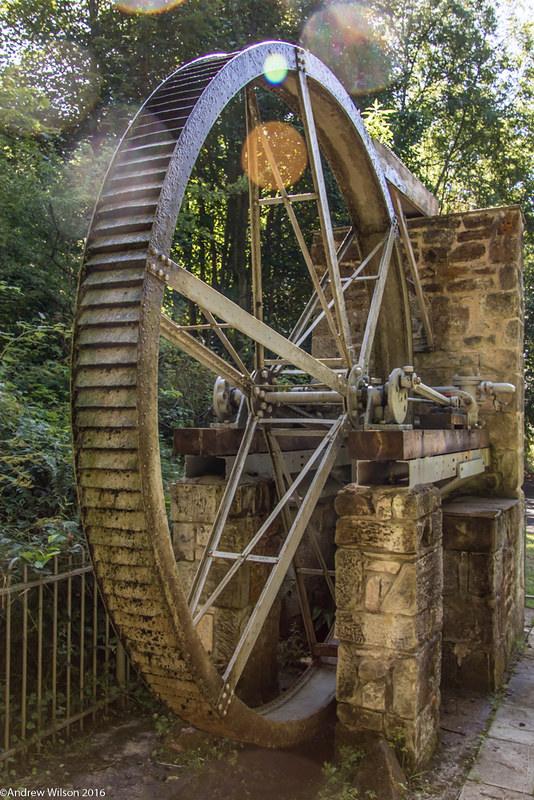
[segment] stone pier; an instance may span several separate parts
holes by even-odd
[[[514,383],[517,391],[508,404],[485,404],[480,411],[480,424],[489,431],[491,462],[485,473],[470,480],[443,504],[443,563],[442,567],[441,498],[437,489],[348,486],[337,497],[337,634],[340,640],[338,675],[339,720],[350,731],[379,731],[394,744],[402,743],[412,766],[420,767],[431,754],[438,732],[440,671],[445,685],[492,692],[500,687],[522,626],[524,538],[523,499],[523,364],[522,215],[517,206],[411,219],[407,221],[436,343],[433,351],[426,348],[417,309],[414,303],[415,368],[426,383],[436,386],[450,385],[454,376],[478,375],[483,380]],[[322,355],[329,354],[326,333],[322,330],[316,346]]]
[[[338,494],[335,507],[339,516],[336,533],[336,591],[337,611],[336,634],[339,640],[337,697],[339,721],[351,732],[372,731],[382,734],[401,751],[404,761],[414,768],[424,764],[436,745],[439,722],[441,654],[442,589],[441,511],[438,491],[432,487],[402,488],[364,487],[349,485]]]
[[[523,631],[524,584],[523,575],[523,551],[524,545],[522,505],[519,500],[510,499],[466,496],[443,504],[444,584],[443,669],[443,685],[468,688],[488,692],[497,690],[502,684],[505,671],[511,655],[521,638]]]

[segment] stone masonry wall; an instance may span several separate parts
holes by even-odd
[[[432,487],[403,488],[361,487],[352,484],[339,492],[335,507],[339,516],[336,533],[336,599],[337,603],[336,634],[339,640],[337,683],[338,719],[350,731],[370,730],[384,734],[394,745],[401,746],[411,765],[416,768],[426,763],[436,744],[439,723],[442,608],[442,571],[440,494]]]
[[[409,220],[408,225],[431,318],[435,340],[435,351],[416,353],[415,367],[425,382],[437,386],[450,383],[454,374],[467,375],[480,374],[484,379],[514,383],[517,391],[510,405],[502,412],[488,407],[481,412],[481,422],[489,430],[493,464],[487,472],[468,487],[470,493],[519,497],[523,478],[523,321],[522,256],[521,245],[523,225],[520,207],[512,206]]]

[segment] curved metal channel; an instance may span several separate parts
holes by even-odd
[[[286,58],[290,71],[281,95],[296,98],[295,46],[268,42],[237,54],[208,56],[181,68],[152,93],[128,129],[115,155],[94,212],[80,282],[74,335],[72,398],[76,473],[81,512],[97,575],[107,606],[132,658],[150,686],[178,715],[205,729],[264,745],[281,746],[292,744],[315,732],[331,696],[331,689],[311,698],[297,692],[273,718],[234,699],[225,718],[216,710],[222,682],[194,630],[176,566],[166,517],[160,468],[157,421],[157,364],[163,284],[146,269],[148,245],[168,252],[185,189],[198,154],[209,130],[230,99],[242,88],[262,75],[265,58],[276,51]],[[349,208],[369,242],[390,226],[392,211],[381,170],[357,112],[345,91],[325,66],[307,54],[307,71],[320,141],[346,194]]]

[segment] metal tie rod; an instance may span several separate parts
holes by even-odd
[[[284,203],[285,199],[291,202],[302,202],[316,200],[317,198],[317,194],[312,192],[310,193],[304,193],[289,195],[285,198],[279,195],[272,197],[260,198],[258,202],[260,206],[274,205]]]

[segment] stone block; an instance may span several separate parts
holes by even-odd
[[[422,643],[432,637],[440,631],[442,623],[442,610],[441,603],[436,607],[430,607],[414,616],[395,614],[372,613],[367,611],[348,611],[338,610],[336,621],[336,637],[342,641],[351,643],[366,647],[397,651],[410,652],[419,648]]]
[[[521,279],[521,274],[515,265],[509,265],[502,267],[499,271],[499,284],[501,289],[508,290],[517,289],[518,286]]]
[[[369,681],[362,686],[361,695],[361,704],[364,709],[369,710],[386,711],[386,684],[385,680],[377,680],[375,681]]]
[[[249,605],[250,585],[250,566],[244,565],[235,574],[217,598],[216,603],[216,608],[235,609],[243,609]],[[214,563],[210,569],[206,583],[206,596],[212,593],[229,570],[231,564]]]
[[[184,478],[171,486],[171,519],[175,522],[192,522],[209,524],[213,522],[224,492],[225,482],[223,477],[211,475],[194,478]],[[262,515],[272,510],[274,496],[272,482],[258,479],[245,481],[238,487],[229,518],[258,514]]]
[[[494,210],[490,209],[480,211],[473,211],[464,213],[459,215],[462,225],[468,230],[480,227],[483,227],[489,235],[495,222],[495,215]]]
[[[363,600],[363,592],[364,584],[363,580],[364,570],[363,564],[364,558],[363,554],[358,550],[345,548],[339,548],[335,555],[336,584],[335,586],[337,607],[344,609],[361,607]]]
[[[340,722],[354,732],[361,731],[366,731],[383,732],[385,716],[382,712],[365,709],[346,702],[339,702],[337,706],[337,714]]]
[[[336,697],[339,702],[350,702],[355,703],[360,684],[360,680],[358,670],[358,665],[360,658],[360,651],[359,647],[351,643],[341,641],[338,646],[338,661],[336,673]]]
[[[503,262],[517,260],[519,245],[520,241],[518,236],[501,236],[497,235],[491,241],[489,247],[489,257],[492,262],[502,263]]]
[[[502,527],[497,525],[491,516],[482,516],[476,517],[471,515],[461,516],[457,513],[448,515],[446,506],[444,506],[443,517],[443,546],[445,550],[452,551],[483,552],[492,552],[503,545],[504,532]]]
[[[500,686],[509,659],[522,628],[522,554],[523,526],[520,502],[511,499],[469,497],[453,501],[444,505],[444,561],[446,565],[444,604],[443,649],[443,668],[444,684],[456,686],[465,686],[481,691],[494,690]]]
[[[408,720],[393,714],[385,714],[384,721],[384,730],[386,737],[395,748],[397,752],[402,765],[415,771],[428,762],[436,747],[438,739],[440,698],[439,691],[418,715],[415,720]]]
[[[415,719],[421,710],[430,704],[434,696],[439,695],[441,672],[441,636],[437,635],[431,640],[425,643],[415,655],[407,656],[397,659],[391,671],[391,685],[392,697],[391,710],[396,716],[408,719]]]
[[[457,246],[452,248],[448,255],[449,262],[471,262],[482,259],[486,253],[486,247],[484,243],[480,242],[461,243]]]
[[[501,587],[503,578],[502,569],[502,552],[498,552],[492,555],[484,553],[469,553],[469,571],[468,590],[469,594],[484,597],[491,595],[497,595]]]
[[[211,613],[207,613],[200,621],[196,629],[199,636],[204,647],[209,654],[213,653],[214,641],[214,615]]]
[[[217,663],[226,664],[233,653],[250,612],[248,608],[237,610],[229,608],[216,608],[215,613],[214,636],[214,658]]]
[[[419,486],[409,490],[398,487],[392,488],[377,486],[367,487],[350,484],[338,492],[335,502],[335,509],[339,517],[348,516],[356,516],[375,517],[380,520],[416,520],[436,510],[439,506],[439,492],[434,486]]]
[[[196,536],[196,524],[183,523],[173,523],[172,528],[172,540],[174,553],[177,560],[182,560],[193,561],[195,558]]]
[[[515,319],[512,319],[507,322],[504,334],[504,340],[506,344],[514,345],[517,347],[521,345],[524,329],[522,322],[519,318]]]
[[[488,597],[478,597],[471,595],[449,595],[443,609],[443,635],[445,641],[458,642],[470,642],[475,647],[482,644],[487,645],[492,641],[494,633],[494,624],[491,604]]]
[[[337,546],[353,545],[368,551],[377,551],[386,554],[415,554],[429,547],[428,541],[432,539],[432,523],[428,518],[402,521],[401,520],[383,521],[371,518],[357,517],[341,517],[338,521],[336,528],[336,542]]]
[[[489,231],[490,230],[487,226],[480,228],[473,228],[466,231],[460,231],[457,235],[457,240],[460,242],[487,240]]]
[[[350,516],[370,516],[374,515],[374,508],[372,498],[372,489],[369,487],[358,486],[357,484],[349,484],[342,489],[338,493],[335,500],[335,511],[339,517]]]
[[[484,309],[487,314],[494,314],[507,317],[517,317],[520,311],[519,298],[518,293],[514,291],[501,291],[487,294],[483,301]]]
[[[201,483],[196,479],[184,479],[171,486],[171,517],[174,522],[182,522],[189,523],[193,522],[206,523],[212,523],[222,496],[223,486],[222,480],[214,477],[211,483]]]

